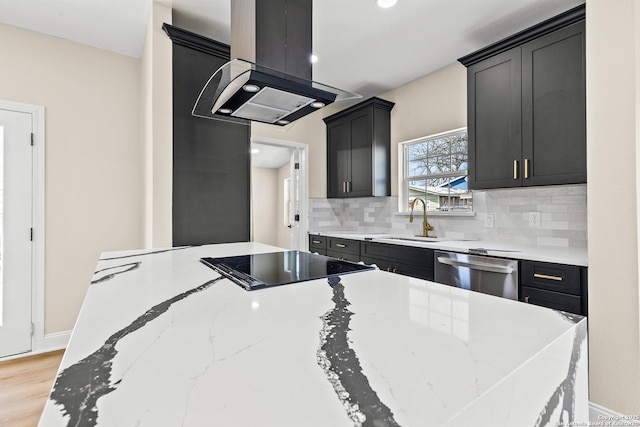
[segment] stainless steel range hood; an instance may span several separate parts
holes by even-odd
[[[231,55],[234,59],[217,70],[207,82],[196,102],[192,114],[197,117],[239,122],[256,121],[283,126],[336,101],[359,98],[358,95],[312,81],[311,46],[311,16],[312,0],[233,0],[231,4]]]

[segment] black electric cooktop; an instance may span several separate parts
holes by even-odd
[[[230,279],[247,290],[251,290],[282,285],[367,270],[373,269],[373,267],[367,266],[307,252],[293,251],[278,252],[217,258],[200,258],[201,262]]]

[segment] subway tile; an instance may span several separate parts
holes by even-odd
[[[569,239],[563,238],[557,238],[539,237],[537,240],[537,244],[543,246],[569,247]]]

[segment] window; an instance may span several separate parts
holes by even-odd
[[[467,129],[463,128],[406,142],[400,144],[403,176],[400,192],[401,196],[401,212],[406,212],[410,210],[410,205],[414,199],[419,198],[425,201],[429,212],[447,212],[452,213],[472,211],[472,195],[468,188],[467,180],[468,154],[468,144]],[[422,203],[415,203],[415,210],[423,210]]]

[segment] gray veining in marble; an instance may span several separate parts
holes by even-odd
[[[367,378],[362,371],[357,355],[354,350],[350,348],[348,336],[349,323],[353,313],[347,308],[350,304],[344,294],[344,286],[340,281],[340,277],[333,277],[328,279],[333,292],[332,300],[336,306],[322,316],[323,326],[320,335],[321,345],[317,353],[318,364],[322,367],[327,377],[347,412],[349,417],[357,427],[389,427],[398,426],[391,411],[379,398],[377,394],[371,387]]]
[[[119,382],[111,383],[111,368],[118,351],[116,347],[119,341],[138,330],[169,310],[172,305],[194,294],[205,290],[224,277],[220,276],[188,291],[182,293],[152,307],[126,327],[111,335],[101,347],[88,356],[60,372],[53,386],[50,397],[56,404],[63,407],[62,412],[69,417],[68,426],[95,427],[98,421],[98,412],[97,401],[102,397],[116,390]]]

